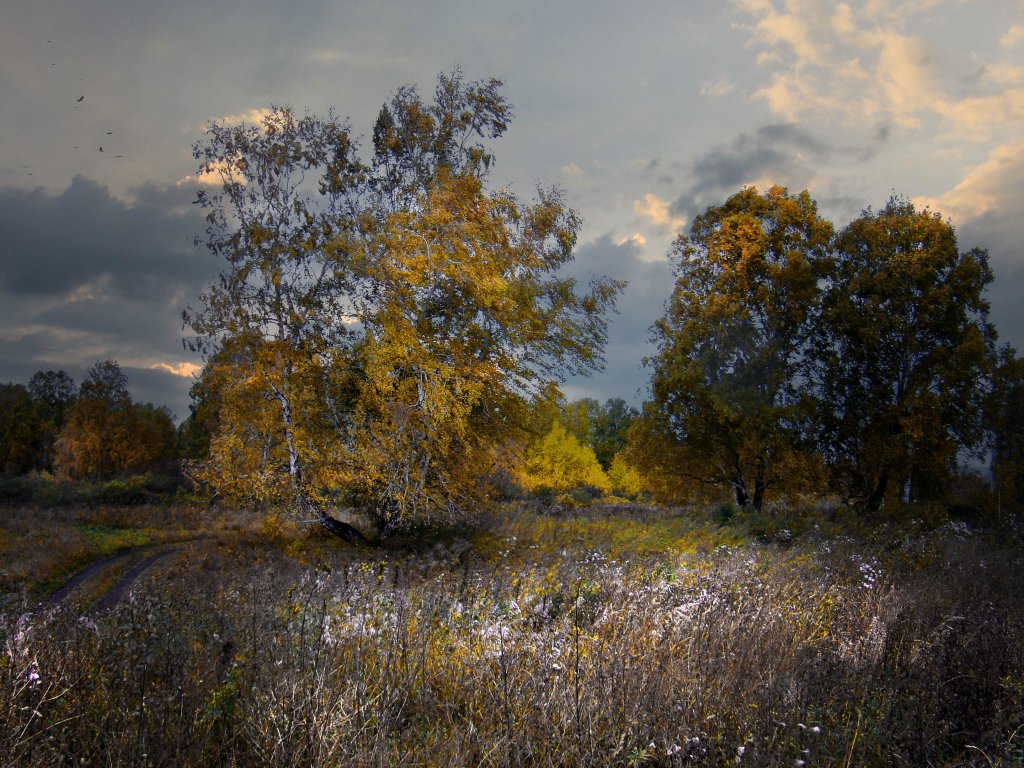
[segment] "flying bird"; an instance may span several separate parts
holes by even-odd
[[[99,152],[104,152],[103,148],[101,145],[99,148]]]
[[[113,131],[109,131],[105,133],[107,134],[105,135],[112,135],[113,133]]]
[[[84,99],[84,95],[82,95],[75,101],[78,102],[82,102]]]

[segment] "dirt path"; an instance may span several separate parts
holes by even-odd
[[[129,548],[104,558],[86,567],[73,575],[60,587],[41,601],[39,608],[43,610],[54,608],[66,602],[75,591],[99,579],[103,574],[108,573],[121,563],[141,553],[161,547],[160,551],[144,556],[131,566],[108,588],[101,593],[92,595],[93,605],[88,613],[98,613],[114,607],[123,597],[140,576],[159,561],[178,552],[181,542],[170,545],[158,543]]]
[[[136,563],[123,574],[114,585],[109,588],[98,600],[91,612],[99,613],[114,607],[124,596],[132,585],[141,575],[158,561],[178,552],[176,547],[149,555]]]

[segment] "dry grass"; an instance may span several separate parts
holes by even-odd
[[[874,547],[847,539],[802,540],[790,546],[736,543],[737,531],[674,513],[602,510],[557,518],[512,512],[473,534],[438,533],[391,548],[358,550],[275,521],[209,523],[219,534],[158,571],[129,600],[95,621],[63,609],[33,615],[10,610],[0,625],[0,750],[12,765],[168,766],[603,765],[1018,765],[1024,755],[1018,731],[1024,721],[1024,572],[1019,549],[950,528],[900,539],[899,546]]]

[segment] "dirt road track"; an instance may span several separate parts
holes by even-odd
[[[121,551],[100,560],[75,573],[60,587],[41,601],[39,608],[43,610],[55,608],[67,602],[73,593],[88,591],[90,584],[97,581],[101,576],[110,572],[126,561],[143,553],[151,552],[141,557],[124,571],[111,586],[100,593],[91,595],[92,606],[87,613],[98,613],[114,607],[125,596],[132,585],[149,569],[159,561],[177,553],[180,548],[180,544],[155,544],[135,547]]]

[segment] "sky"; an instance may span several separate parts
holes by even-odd
[[[135,400],[169,406],[179,419],[188,415],[188,390],[202,360],[184,349],[181,313],[215,279],[222,266],[194,240],[203,236],[192,147],[210,121],[252,121],[274,104],[322,115],[331,107],[367,138],[380,107],[399,85],[416,84],[428,96],[439,74],[460,66],[467,80],[499,77],[516,115],[506,134],[492,145],[498,162],[489,183],[529,198],[538,184],[560,186],[583,219],[573,270],[629,280],[611,324],[604,371],[566,382],[567,396],[643,400],[647,384],[648,331],[672,290],[669,248],[697,214],[748,185],[807,190],[837,228],[899,194],[952,220],[962,249],[987,247],[996,278],[988,293],[1000,341],[1024,347],[1024,0],[670,0],[622,0],[389,2],[385,0],[201,0],[4,0],[0,41],[0,381],[26,382],[35,370],[64,369],[79,382],[91,364],[107,358],[120,362]]]

